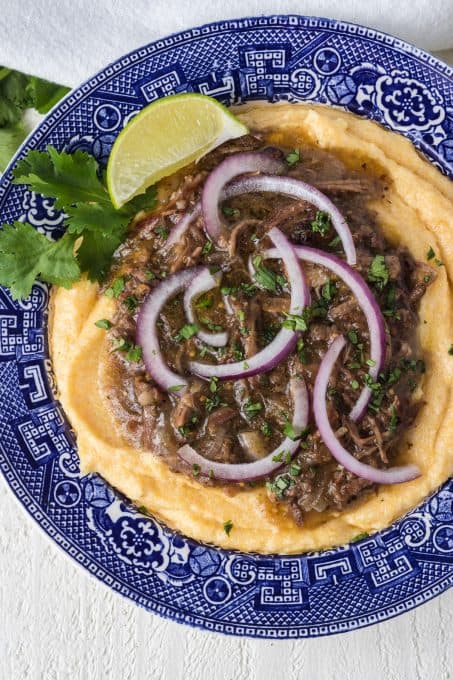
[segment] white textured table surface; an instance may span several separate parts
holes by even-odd
[[[0,516],[2,520],[0,535],[0,680],[279,680],[357,680],[450,680],[453,676],[453,595],[452,591],[402,616],[378,625],[343,635],[320,639],[276,642],[227,637],[182,626],[147,613],[87,575],[58,549],[25,514],[0,479]],[[438,56],[453,64],[453,51]]]

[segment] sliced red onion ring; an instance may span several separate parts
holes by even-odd
[[[277,173],[284,167],[282,161],[278,160],[266,153],[247,152],[230,155],[211,172],[206,181],[202,193],[201,202],[206,231],[214,241],[218,241],[223,231],[219,211],[219,206],[222,190],[234,177],[250,172]]]
[[[334,365],[346,343],[344,336],[338,336],[331,344],[320,365],[315,382],[313,396],[313,406],[315,419],[321,438],[333,456],[343,467],[357,476],[378,484],[395,484],[410,481],[420,476],[420,469],[414,465],[409,465],[382,470],[363,463],[358,460],[341,445],[330,424],[327,409],[326,395],[328,384]]]
[[[177,272],[158,283],[145,300],[140,309],[137,320],[136,341],[141,346],[143,359],[148,372],[159,385],[166,390],[174,392],[179,396],[183,394],[187,386],[187,379],[173,372],[166,364],[160,350],[157,329],[157,322],[160,312],[167,301],[189,285],[192,280],[200,271],[199,266],[188,269]]]
[[[261,351],[244,361],[220,365],[214,365],[191,361],[189,365],[191,372],[203,377],[215,377],[225,380],[235,378],[252,376],[270,370],[287,357],[294,347],[297,341],[298,334],[290,329],[282,328],[273,340]],[[286,268],[291,291],[290,308],[290,313],[300,315],[303,309],[310,302],[309,290],[304,276],[293,247],[283,233],[277,228],[273,228],[267,234],[275,245]]]
[[[265,192],[281,193],[296,199],[304,200],[314,205],[320,210],[329,213],[333,227],[340,238],[345,252],[348,264],[352,266],[356,264],[356,252],[351,233],[346,221],[340,212],[328,197],[314,187],[300,180],[287,177],[263,176],[258,175],[238,179],[227,186],[221,196],[221,201],[242,193]]]
[[[366,318],[369,330],[370,344],[370,359],[375,363],[370,368],[368,373],[372,379],[376,380],[383,366],[386,348],[385,324],[383,316],[378,304],[372,292],[362,277],[344,262],[334,255],[306,246],[293,246],[300,260],[320,265],[331,271],[351,289],[355,296],[358,304]],[[350,414],[350,418],[355,421],[359,420],[364,414],[371,396],[371,389],[365,385],[360,395]],[[277,249],[269,249],[262,254],[264,258],[278,258]]]
[[[273,473],[285,463],[284,459],[287,454],[294,455],[299,447],[299,442],[286,437],[279,446],[265,457],[259,460],[250,463],[232,464],[215,462],[205,458],[195,451],[190,445],[186,444],[179,449],[178,453],[183,460],[190,465],[195,465],[199,466],[201,474],[214,475],[215,479],[237,482],[250,481],[266,477]],[[296,436],[299,436],[308,423],[309,407],[309,400],[305,382],[300,378],[293,378],[290,383],[294,411],[292,423]]]
[[[220,285],[221,273],[211,274],[208,267],[202,267],[199,273],[192,279],[185,292],[183,301],[186,317],[190,323],[197,323],[192,306],[192,300],[196,297]],[[228,341],[228,332],[210,333],[202,330],[198,330],[197,335],[203,342],[215,347],[224,347]]]
[[[175,225],[171,231],[167,240],[165,243],[164,249],[167,250],[177,243],[193,221],[200,215],[201,211],[201,205],[199,202],[194,205],[193,209],[189,212],[184,214],[181,218]]]

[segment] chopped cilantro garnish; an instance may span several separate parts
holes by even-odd
[[[393,433],[395,431],[399,421],[396,411],[395,407],[393,406],[391,410],[391,416],[389,426],[389,431]]]
[[[119,338],[114,338],[112,342],[112,351],[128,351],[131,347],[131,343],[124,338],[125,337],[121,337]]]
[[[348,331],[347,336],[351,343],[355,345],[358,343],[358,335],[356,331]]]
[[[200,297],[194,305],[198,308],[210,308],[213,306],[214,300],[212,295],[205,294]]]
[[[364,532],[360,533],[351,539],[350,543],[354,543],[369,537],[369,535],[367,532]]]
[[[296,477],[300,475],[302,471],[302,467],[298,464],[296,463],[292,463],[289,469],[289,471],[291,476]]]
[[[350,383],[351,387],[355,390],[359,389],[359,383],[356,379],[352,379]]]
[[[232,353],[236,361],[240,361],[244,358],[244,354],[243,350],[237,341],[233,346]]]
[[[263,404],[260,402],[254,402],[250,399],[244,404],[244,409],[248,416],[252,417],[256,416],[259,412],[263,410]]]
[[[293,151],[289,152],[285,158],[285,160],[289,166],[293,166],[294,165],[300,161],[300,150],[298,149],[294,149]]]
[[[177,334],[174,338],[175,341],[180,341],[189,339],[193,337],[198,331],[198,326],[195,324],[186,324],[180,328]]]
[[[435,256],[435,252],[431,246],[430,246],[427,252],[426,257],[428,261],[434,258]]]
[[[261,432],[266,436],[271,436],[272,432],[272,429],[270,425],[266,420],[261,427]]]
[[[329,280],[322,286],[321,293],[322,298],[328,302],[330,302],[334,296],[337,290],[336,284],[330,280]]]
[[[383,255],[376,255],[373,260],[370,267],[368,274],[368,280],[376,285],[377,288],[381,290],[387,285],[389,278],[389,271],[385,262],[385,259]]]
[[[136,345],[132,345],[129,349],[126,354],[126,360],[138,363],[139,362],[141,361],[142,355],[142,349],[140,346]]]
[[[245,282],[241,282],[240,285],[241,290],[247,295],[252,295],[254,294],[256,290],[256,286],[254,284]]]
[[[272,456],[272,461],[275,462],[283,462],[283,457],[284,451],[282,450]]]
[[[125,281],[124,277],[119,277],[112,282],[111,286],[106,289],[105,292],[106,297],[113,298],[118,298],[120,294],[124,291],[125,287]]]
[[[198,476],[201,470],[200,466],[197,464],[193,464],[192,467],[192,473],[194,477]]]
[[[148,282],[149,281],[154,280],[156,277],[155,273],[153,271],[149,270],[147,270],[145,275]]]
[[[387,381],[389,385],[393,385],[394,384],[400,379],[401,375],[401,369],[397,367],[390,371]]]
[[[338,246],[341,242],[341,240],[340,236],[335,236],[328,244],[329,246],[334,248]]]
[[[240,211],[237,209],[225,206],[222,209],[223,214],[228,217],[238,218],[240,215]]]
[[[123,305],[127,308],[130,313],[133,313],[136,309],[139,303],[138,299],[134,295],[130,295],[125,298],[122,302]]]
[[[311,228],[314,233],[320,233],[324,238],[330,230],[331,224],[330,215],[324,211],[317,211],[316,214],[315,220],[311,222]]]
[[[299,359],[303,365],[305,365],[309,364],[310,360],[309,354],[308,353],[305,347],[305,343],[303,339],[304,338],[299,338],[297,342],[296,348],[298,353]]]
[[[202,254],[208,254],[212,251],[213,245],[212,241],[207,240],[202,249]]]
[[[237,319],[241,321],[243,321],[245,318],[245,312],[242,310],[238,310],[236,314]]]
[[[255,271],[253,277],[255,280],[261,287],[274,293],[279,293],[288,284],[285,278],[282,274],[277,274],[263,265],[261,256],[255,256],[252,261]]]
[[[221,325],[211,322],[208,318],[204,317],[205,318],[200,318],[200,321],[209,328],[209,330],[213,331],[214,332],[221,332],[223,331],[223,327]]]
[[[168,239],[169,232],[165,225],[157,225],[159,226],[155,227],[154,231],[158,236],[164,240]]]
[[[216,393],[218,389],[218,384],[219,380],[218,377],[214,376],[210,378],[209,389],[211,393]]]
[[[306,331],[308,327],[307,323],[304,317],[300,315],[297,315],[285,313],[285,319],[282,324],[283,327],[291,330],[298,331]]]
[[[169,387],[168,390],[172,392],[176,392],[179,391],[185,387],[187,386],[185,384],[181,384],[179,385],[174,385]]]
[[[229,536],[231,531],[234,526],[233,522],[231,520],[227,520],[223,525],[224,530],[227,535],[228,536]]]
[[[294,441],[299,438],[291,422],[286,422],[283,428],[283,432],[285,436]]]
[[[101,329],[108,330],[112,327],[112,323],[109,320],[105,319],[99,319],[99,320],[95,322],[95,326],[96,326]]]

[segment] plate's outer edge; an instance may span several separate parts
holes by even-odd
[[[107,585],[151,611],[190,625],[230,634],[275,638],[313,637],[348,631],[396,616],[438,595],[453,583],[453,482],[447,482],[437,493],[391,527],[351,545],[319,553],[291,556],[262,556],[225,551],[188,540],[138,512],[96,476],[80,477],[74,438],[55,395],[46,337],[48,287],[38,283],[27,301],[17,303],[0,287],[0,467],[13,493],[45,532],[70,556]],[[52,202],[11,184],[13,164],[27,151],[51,143],[66,150],[85,149],[105,163],[114,138],[135,112],[158,97],[179,92],[196,91],[213,96],[227,104],[264,98],[273,101],[315,101],[343,107],[405,134],[447,175],[453,176],[453,69],[416,47],[377,31],[341,21],[301,16],[270,16],[218,22],[178,33],[139,49],[118,60],[66,96],[27,139],[0,181],[0,212],[2,221],[26,220],[51,238],[61,234],[63,216],[54,210]]]

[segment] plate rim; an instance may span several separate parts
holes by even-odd
[[[306,30],[313,21],[312,29],[330,30],[332,34],[358,34],[363,39],[386,44],[411,58],[416,58],[424,65],[441,71],[444,75],[453,79],[453,67],[427,51],[389,33],[352,22],[320,16],[292,14],[270,14],[213,21],[171,33],[131,50],[110,62],[70,91],[49,111],[41,122],[32,130],[13,156],[0,178],[0,210],[3,206],[12,177],[12,169],[26,147],[35,148],[39,145],[41,134],[48,134],[57,124],[66,111],[65,106],[80,102],[91,95],[93,88],[99,84],[99,76],[112,68],[112,73],[102,81],[106,82],[116,76],[127,65],[126,61],[133,55],[143,53],[135,64],[172,46],[171,39],[174,47],[202,35],[205,28],[212,38],[211,30],[219,26],[218,35],[233,29],[244,31],[265,26],[274,26],[287,29]],[[153,614],[209,632],[220,632],[225,635],[266,639],[303,639],[336,635],[364,628],[394,618],[419,606],[439,595],[453,585],[453,574],[447,574],[404,601],[405,606],[398,608],[402,601],[394,602],[375,614],[376,620],[361,623],[357,614],[341,620],[347,626],[341,630],[310,633],[311,625],[319,628],[323,624],[311,624],[297,625],[281,629],[281,635],[270,635],[268,631],[275,630],[275,624],[269,626],[231,623],[232,628],[248,628],[256,630],[240,632],[224,630],[229,624],[225,622],[223,631],[216,630],[216,620],[207,616],[197,617],[166,604],[161,604],[152,596],[146,596],[151,605],[140,602],[140,594],[136,587],[111,574],[93,556],[87,557],[77,545],[63,533],[47,515],[41,511],[28,491],[23,488],[16,472],[10,477],[7,473],[12,471],[0,446],[0,468],[8,489],[19,504],[56,546],[88,575],[93,576],[107,587]],[[225,554],[234,554],[239,551],[216,548]],[[90,568],[90,564],[95,564],[97,568],[94,573]],[[213,623],[213,629],[205,624],[210,619]],[[18,491],[12,486],[16,478]],[[296,557],[307,553],[297,553],[289,557]],[[439,493],[437,488],[428,498]],[[124,584],[129,592],[121,592]],[[110,577],[110,583],[105,582],[106,575]],[[71,545],[74,549],[73,553],[68,552]],[[355,625],[348,624],[348,620],[354,621]],[[388,609],[398,609],[389,614]],[[138,598],[131,597],[132,591]],[[264,630],[264,634],[260,634],[259,629]],[[66,541],[68,549],[63,546]],[[188,616],[194,620],[187,620]]]

